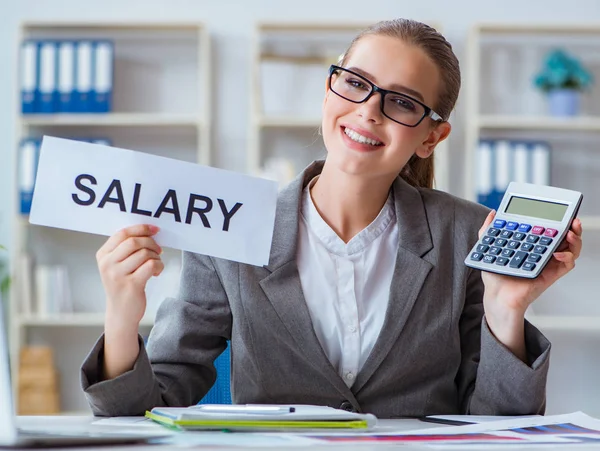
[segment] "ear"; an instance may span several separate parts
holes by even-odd
[[[421,158],[427,158],[431,156],[436,146],[441,142],[447,138],[450,133],[451,129],[451,125],[447,122],[437,123],[435,127],[431,128],[425,140],[419,146],[414,153]]]
[[[322,107],[323,109],[325,106],[327,101],[329,90],[329,77],[326,77],[325,82],[325,90],[323,102]]]

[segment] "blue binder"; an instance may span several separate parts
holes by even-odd
[[[108,41],[97,41],[94,43],[93,60],[94,69],[93,74],[93,80],[91,100],[91,112],[104,113],[111,111],[111,105],[113,85],[113,64],[114,46],[112,42]]]
[[[35,139],[27,138],[22,141],[19,150],[19,174],[18,176],[20,213],[26,215],[30,213],[38,162],[39,154],[40,141]]]
[[[29,40],[23,42],[21,48],[20,80],[21,86],[21,110],[23,114],[28,114],[35,113],[37,109],[36,102],[38,94],[38,72],[39,58],[38,45],[36,41]]]
[[[57,43],[53,41],[41,41],[39,44],[39,101],[38,105],[40,113],[53,113],[57,111],[57,101],[58,93],[57,76],[58,70]]]
[[[78,41],[76,44],[76,60],[75,88],[74,109],[76,112],[85,113],[90,111],[92,89],[93,53],[93,46],[91,41]]]
[[[75,41],[62,41],[58,43],[58,88],[59,94],[57,111],[64,113],[71,113],[76,112],[75,103],[75,71],[76,67],[75,62]]]
[[[219,357],[214,362],[217,372],[217,378],[214,385],[198,404],[232,404],[230,386],[230,342],[228,342],[227,347]]]

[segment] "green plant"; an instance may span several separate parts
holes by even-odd
[[[0,259],[0,293],[4,296],[6,296],[8,292],[10,284],[10,278],[8,274],[5,274],[6,270],[4,266],[4,262]],[[6,250],[5,246],[0,245],[0,250]]]
[[[582,90],[589,86],[593,82],[593,78],[590,72],[586,70],[576,58],[570,55],[565,51],[560,49],[556,49],[547,54],[542,70],[535,78],[535,85],[545,92],[558,89],[567,89]]]

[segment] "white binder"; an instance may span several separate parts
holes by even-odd
[[[493,189],[493,155],[491,143],[482,139],[479,144],[477,154],[477,201],[484,205],[488,205]]]
[[[18,178],[20,202],[20,210],[21,214],[29,214],[32,200],[37,168],[38,152],[38,145],[36,141],[32,139],[26,139],[21,143],[19,161],[19,178]]]
[[[21,47],[21,71],[20,75],[21,87],[21,95],[22,113],[27,114],[36,112],[36,92],[38,88],[38,44],[34,41],[25,41]]]
[[[58,46],[59,57],[58,58],[59,63],[58,74],[58,85],[59,95],[58,110],[61,112],[74,112],[75,83],[74,79],[75,71],[75,43],[72,41],[61,41]]]
[[[57,46],[56,42],[50,41],[44,41],[40,43],[40,81],[39,85],[40,91],[39,111],[43,113],[54,113],[56,109],[57,79]]]
[[[76,47],[76,90],[75,109],[79,112],[90,112],[90,101],[92,86],[92,66],[93,62],[92,57],[92,41],[78,41]]]
[[[532,155],[533,177],[532,183],[540,185],[550,185],[550,149],[548,144],[543,142],[539,142],[533,145]]]
[[[529,159],[530,153],[528,146],[525,142],[515,142],[513,146],[513,181],[521,183],[531,183],[530,158]]]
[[[109,112],[111,109],[111,98],[113,82],[113,57],[114,51],[113,44],[108,41],[99,41],[95,43],[94,52],[94,80],[92,106],[93,112]]]

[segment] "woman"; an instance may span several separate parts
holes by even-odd
[[[161,250],[152,238],[158,228],[142,224],[119,231],[98,251],[97,258],[107,297],[105,332],[82,366],[83,389],[96,415],[137,415],[157,405],[183,406],[197,403],[215,382],[214,360],[231,340],[232,394],[235,403],[294,403],[326,405],[388,417],[459,413],[504,415],[544,413],[550,344],[543,335],[523,318],[527,308],[546,288],[572,269],[581,249],[581,223],[576,219],[562,247],[538,279],[525,280],[474,271],[462,263],[480,233],[495,217],[483,207],[432,189],[434,147],[451,133],[448,121],[460,88],[459,63],[445,39],[427,25],[407,20],[381,22],[355,38],[340,64],[330,69],[323,106],[322,136],[328,153],[326,161],[312,164],[280,194],[269,265],[257,267],[184,252],[179,295],[162,303],[146,349],[136,330],[145,310],[144,284],[162,271]]]

